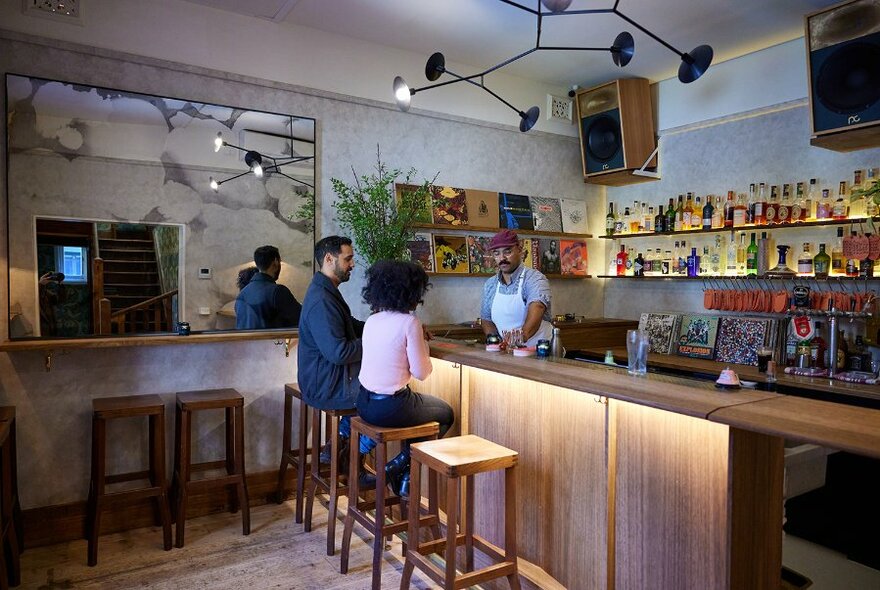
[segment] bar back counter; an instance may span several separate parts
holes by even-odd
[[[432,342],[435,371],[427,381],[414,383],[413,389],[442,397],[453,405],[460,434],[476,434],[519,452],[518,544],[522,576],[538,587],[630,590],[683,588],[756,590],[781,588],[784,439],[802,441],[880,459],[880,411],[760,391],[721,392],[710,382],[653,374],[635,378],[621,368],[561,359],[520,358],[450,341]],[[491,542],[503,545],[504,522],[496,501],[503,489],[502,478],[489,476],[475,485],[476,529]]]

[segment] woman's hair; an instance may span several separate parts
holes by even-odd
[[[248,284],[253,277],[260,270],[255,266],[251,266],[239,271],[237,279],[237,286],[241,291]]]
[[[407,314],[420,304],[430,284],[427,274],[421,265],[413,262],[392,260],[381,260],[372,265],[366,272],[366,284],[362,291],[363,299],[370,307],[373,312],[386,311],[395,311]]]

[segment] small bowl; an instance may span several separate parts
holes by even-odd
[[[519,357],[528,357],[536,355],[536,347],[528,347],[524,348],[513,348],[513,355]]]

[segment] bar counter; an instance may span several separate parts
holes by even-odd
[[[435,372],[426,382],[414,382],[413,389],[446,398],[456,410],[458,432],[478,435],[520,452],[518,472],[518,539],[524,577],[536,587],[632,590],[646,588],[779,589],[782,547],[784,440],[790,438],[880,459],[880,411],[762,391],[721,392],[710,382],[657,374],[635,377],[620,368],[563,359],[520,358],[450,341],[432,342]],[[487,476],[477,483],[475,497],[477,527],[492,543],[503,544],[502,480]]]

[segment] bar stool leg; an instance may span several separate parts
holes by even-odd
[[[169,491],[169,505],[173,507],[173,513],[176,520],[177,503],[179,496],[179,486],[181,443],[181,433],[180,429],[181,421],[181,409],[179,405],[175,403],[174,434],[174,445],[173,449],[174,453],[171,485]]]
[[[19,547],[19,553],[24,552],[24,534],[23,515],[20,503],[20,499],[17,482],[17,455],[16,422],[13,418],[10,428],[10,436],[11,440],[10,445],[10,466],[12,474],[12,492],[14,497],[12,507],[12,514],[13,524],[15,528]]]
[[[474,568],[474,545],[473,541],[474,529],[474,513],[475,475],[465,477],[466,494],[464,510],[465,514],[465,531],[466,535],[465,540],[466,568],[465,572],[471,572]]]
[[[278,481],[276,493],[276,503],[281,504],[284,500],[284,486],[286,473],[289,462],[288,457],[291,447],[292,405],[293,396],[285,393],[284,411],[284,415],[282,437],[282,455],[279,470]]]
[[[447,511],[447,528],[445,554],[445,582],[444,586],[445,590],[453,590],[456,574],[456,546],[459,515],[460,478],[456,477],[449,477],[447,480],[447,497],[446,501]]]
[[[385,507],[386,491],[384,477],[384,468],[387,462],[387,444],[380,443],[375,447],[376,455],[376,470],[377,474],[375,496],[376,503],[375,518],[375,529],[373,541],[372,576],[372,590],[381,590],[381,569],[385,543],[384,526],[386,512]]]
[[[191,429],[190,412],[186,410],[179,410],[180,436],[181,442],[179,446],[179,480],[177,504],[176,541],[176,547],[183,548],[185,539],[185,525],[188,497],[188,485],[190,477]]]
[[[411,495],[408,507],[408,519],[407,538],[409,546],[409,550],[406,557],[401,579],[400,590],[408,590],[410,586],[410,582],[414,567],[414,561],[409,557],[408,553],[413,552],[417,553],[419,550],[419,508],[421,496],[421,465],[419,461],[411,457],[411,468],[410,485]]]
[[[340,573],[344,574],[348,573],[351,537],[355,520],[354,513],[359,496],[359,483],[357,479],[357,466],[356,462],[357,458],[356,453],[360,438],[360,433],[356,430],[352,429],[351,434],[351,441],[349,453],[349,501],[348,508],[344,522],[343,536],[341,550]]]
[[[335,553],[335,531],[338,508],[339,486],[339,463],[338,458],[340,439],[338,432],[338,418],[334,416],[330,416],[328,420],[328,436],[331,441],[331,464],[329,484],[328,526],[327,535],[327,555],[332,557]]]
[[[13,492],[14,488],[13,469],[14,462],[12,458],[13,445],[11,440],[7,440],[2,449],[2,490],[2,510],[0,510],[0,522],[4,523],[4,526],[8,526],[8,546],[1,551],[5,559],[8,548],[9,565],[8,570],[5,564],[2,580],[6,582],[7,578],[12,586],[17,586],[21,584],[20,565],[20,543],[17,537],[17,532],[14,521],[14,511]]]
[[[163,540],[164,550],[171,550],[172,544],[171,518],[170,514],[165,467],[165,423],[164,410],[159,414],[150,417],[150,430],[152,443],[151,466],[151,477],[152,485],[160,487],[162,491],[155,499],[160,513],[160,518],[163,529]]]
[[[295,523],[303,523],[303,505],[305,489],[305,480],[307,464],[307,447],[308,427],[309,423],[308,416],[308,408],[304,402],[300,400],[299,412],[298,453],[298,460]]]
[[[236,469],[236,425],[233,407],[227,407],[225,410],[225,445],[226,449],[225,456],[225,467],[227,475],[232,475],[238,473]],[[240,496],[237,491],[233,490],[230,495],[231,500],[230,505],[230,513],[238,513]]]
[[[507,468],[505,471],[505,561],[512,561],[515,565],[514,573],[506,577],[512,590],[520,590],[521,587],[518,573],[518,568],[516,568],[517,558],[516,512],[517,508],[516,499],[516,481],[514,468]]]
[[[439,474],[433,470],[429,470],[428,474],[429,514],[433,515],[439,519]],[[439,524],[435,524],[431,526],[431,531],[433,539],[434,540],[440,539],[442,535]]]
[[[105,443],[106,437],[105,422],[102,418],[94,417],[93,425],[94,495],[92,505],[93,510],[88,540],[88,566],[95,566],[97,562],[97,546],[100,529],[101,514],[103,506],[102,498],[105,487]]]
[[[240,480],[237,486],[237,490],[236,497],[241,507],[243,520],[242,527],[243,535],[249,535],[250,531],[250,522],[249,499],[247,490],[244,449],[244,428],[243,405],[234,407],[234,429],[235,433],[234,438],[235,442],[234,457],[234,469],[235,473],[240,474]]]
[[[315,496],[317,492],[317,479],[320,475],[319,470],[321,438],[321,419],[320,410],[316,408],[312,408],[312,438],[311,461],[311,478],[306,501],[304,520],[304,531],[309,533],[312,529],[312,522],[313,504]]]

